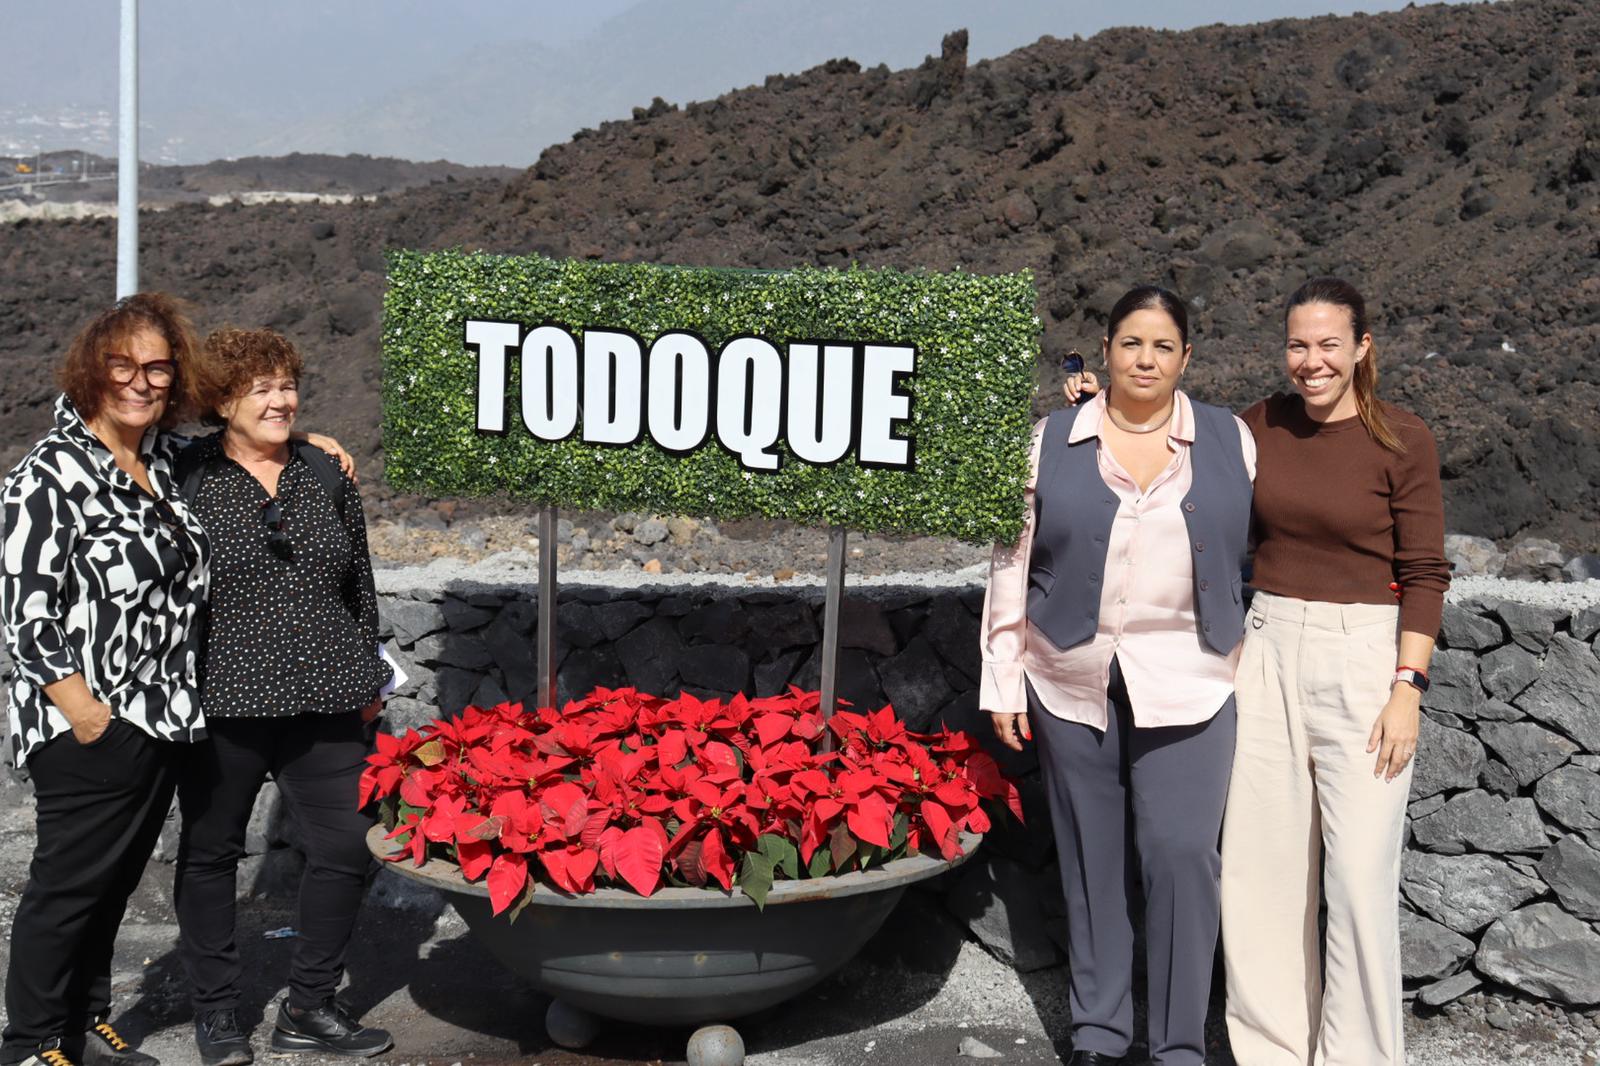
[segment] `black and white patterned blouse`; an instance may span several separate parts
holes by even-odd
[[[140,453],[159,501],[123,472],[64,395],[56,403],[56,426],[9,473],[0,492],[4,523],[0,539],[0,617],[5,645],[14,665],[8,688],[11,757],[17,767],[46,742],[71,730],[65,717],[44,694],[42,687],[80,672],[93,696],[111,707],[113,715],[155,737],[188,742],[205,736],[198,691],[199,625],[208,582],[208,547],[204,532],[172,483],[172,460],[182,440],[152,428],[141,441]]]
[[[378,618],[362,508],[355,484],[343,478],[343,511],[299,452],[303,444],[293,446],[278,483],[276,499],[289,544],[286,559],[273,552],[263,511],[272,498],[258,480],[222,451],[219,434],[196,443],[205,456],[195,508],[212,545],[210,608],[202,682],[203,701],[208,718],[284,716],[305,713],[345,713],[370,705],[391,674],[378,652]]]

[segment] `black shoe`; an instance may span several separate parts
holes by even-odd
[[[203,1066],[245,1066],[253,1062],[254,1058],[248,1035],[241,1030],[234,1009],[203,1011],[195,1020],[195,1039]]]
[[[276,1052],[309,1052],[366,1057],[379,1054],[394,1046],[390,1034],[385,1030],[365,1027],[335,998],[331,997],[316,1008],[301,1010],[291,1007],[286,1001],[280,1006],[271,1040],[272,1050]]]
[[[158,1060],[152,1056],[135,1050],[108,1021],[100,1021],[85,1033],[82,1053],[78,1060],[81,1066],[158,1066]]]
[[[1102,1053],[1090,1051],[1076,1051],[1072,1055],[1066,1066],[1121,1066],[1126,1062],[1125,1057],[1119,1056],[1112,1056]]]
[[[15,1066],[77,1066],[76,1062],[62,1048],[62,1040],[58,1037],[41,1042],[33,1052]]]

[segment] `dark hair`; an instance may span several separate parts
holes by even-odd
[[[1186,348],[1188,344],[1188,311],[1182,300],[1169,290],[1153,285],[1140,285],[1128,291],[1113,306],[1107,318],[1106,337],[1108,341],[1115,337],[1117,329],[1126,318],[1137,310],[1158,309],[1164,311],[1178,327],[1182,343]]]
[[[168,391],[159,426],[165,430],[181,422],[194,407],[198,342],[183,304],[175,298],[156,291],[125,296],[93,319],[73,338],[58,370],[59,383],[80,417],[87,423],[98,416],[111,385],[106,357],[134,334],[147,329],[159,334],[166,341],[176,372]]]
[[[1322,276],[1307,280],[1291,294],[1285,307],[1285,330],[1289,313],[1296,308],[1306,304],[1323,303],[1341,307],[1349,312],[1354,336],[1357,343],[1370,332],[1365,302],[1360,292],[1347,280],[1331,276]],[[1378,374],[1376,344],[1371,344],[1365,357],[1353,367],[1352,377],[1358,413],[1370,436],[1383,447],[1397,454],[1404,454],[1404,445],[1387,422],[1377,396]]]
[[[220,414],[220,407],[244,394],[256,379],[278,373],[288,374],[298,383],[303,373],[303,357],[289,339],[269,328],[251,329],[229,328],[216,330],[206,338],[204,345],[203,371],[197,391],[197,400],[205,421],[212,424],[222,424],[226,421]]]

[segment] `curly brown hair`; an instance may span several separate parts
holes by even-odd
[[[128,338],[143,330],[153,330],[166,340],[176,373],[167,395],[159,426],[167,430],[185,419],[194,410],[199,344],[185,304],[176,298],[158,291],[129,295],[102,312],[81,329],[70,344],[58,370],[58,382],[81,418],[88,423],[99,415],[112,385],[106,357],[124,346]]]
[[[298,384],[303,374],[304,364],[301,354],[289,339],[269,328],[247,329],[229,327],[214,331],[205,339],[203,357],[204,371],[200,376],[197,400],[203,419],[210,424],[224,424],[221,407],[245,393],[258,378],[287,373]]]

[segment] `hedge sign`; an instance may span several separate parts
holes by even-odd
[[[942,535],[977,543],[1014,541],[1020,529],[1030,438],[1029,414],[1039,329],[1031,276],[801,268],[781,271],[669,267],[446,252],[391,252],[384,324],[384,437],[387,480],[398,490],[438,496],[511,495],[577,509],[634,510],[731,518],[755,515],[863,531]]]

